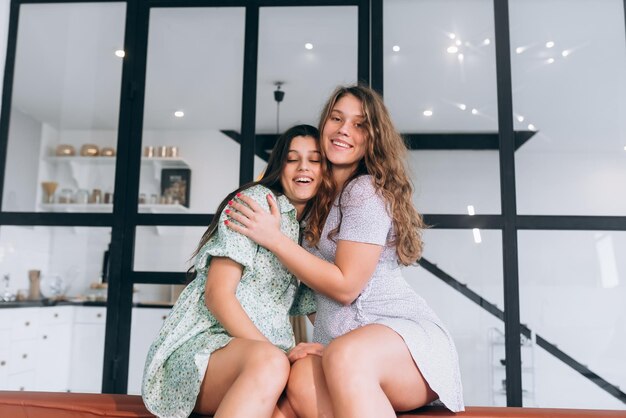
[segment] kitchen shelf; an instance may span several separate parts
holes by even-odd
[[[48,156],[43,159],[50,163],[65,163],[94,165],[92,164],[101,165],[106,165],[115,164],[116,158],[115,156],[108,157],[104,156],[89,157],[81,156]],[[159,166],[162,168],[189,168],[188,164],[183,158],[165,157],[142,157],[141,160],[142,165],[154,165]]]
[[[44,211],[50,212],[91,213],[110,213],[113,209],[113,204],[41,204],[40,208]],[[139,213],[186,213],[190,210],[183,205],[177,204],[139,204]]]

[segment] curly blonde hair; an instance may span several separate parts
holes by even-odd
[[[361,102],[367,133],[367,147],[365,155],[352,175],[347,181],[346,185],[360,175],[368,174],[373,177],[376,189],[386,201],[392,218],[396,238],[391,244],[395,246],[399,262],[404,265],[414,264],[421,256],[423,247],[421,233],[426,225],[412,203],[413,189],[406,165],[407,147],[402,137],[396,130],[381,96],[371,88],[360,85],[338,87],[327,102],[321,114],[319,128],[322,137],[324,126],[337,101],[346,95],[352,95]],[[322,228],[338,191],[321,188],[318,192],[315,203],[310,213],[307,240],[315,246],[319,241]],[[330,239],[337,231],[333,231],[329,236]]]

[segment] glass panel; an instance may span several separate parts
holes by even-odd
[[[284,131],[293,125],[307,123],[317,127],[321,109],[331,92],[339,85],[356,83],[358,75],[358,8],[354,6],[312,7],[264,7],[260,8],[259,27],[259,51],[258,56],[256,133],[275,135]],[[255,163],[255,174],[260,173],[265,165],[263,154],[259,153]],[[274,142],[273,136],[272,141],[264,142],[265,146],[263,151],[270,152]],[[280,102],[276,101],[274,92],[279,88],[284,95]],[[320,30],[320,22],[323,22],[323,30]]]
[[[241,123],[245,14],[245,8],[152,8],[150,16],[143,129],[143,152],[140,182],[139,211],[144,212],[213,213],[223,197],[238,186],[240,147],[237,141]]]
[[[73,3],[69,4],[22,4],[20,8],[5,180],[2,207],[6,211],[36,211],[111,212],[115,171],[115,158],[122,64],[122,58],[116,55],[117,50],[123,53],[126,3]]]
[[[429,304],[446,325],[456,343],[460,362],[462,380],[464,384],[464,398],[467,405],[506,405],[506,393],[503,388],[506,377],[505,369],[500,360],[504,361],[504,325],[502,321],[477,305],[465,295],[446,284],[445,275],[451,276],[454,282],[460,283],[462,289],[468,289],[503,310],[503,292],[501,232],[491,230],[481,230],[476,233],[471,230],[431,230],[424,231],[425,248],[421,267],[410,267],[405,270],[405,276],[411,285]]]
[[[192,257],[201,238],[208,226],[206,227],[157,226],[140,226],[136,228],[136,234],[134,256],[134,271],[150,271],[183,272],[187,271],[194,261]]]
[[[467,213],[467,205],[473,205],[476,214],[500,213],[499,167],[497,149],[497,106],[495,60],[493,2],[489,0],[422,0],[390,0],[384,2],[384,86],[385,100],[398,130],[403,134],[412,148],[410,163],[415,172],[416,199],[418,208],[426,213]]]
[[[0,330],[0,360],[4,360],[6,367],[0,368],[0,390],[17,390],[91,392],[101,392],[106,312],[106,285],[102,284],[104,257],[110,241],[110,228],[84,227],[31,227],[1,226],[0,231],[0,262],[3,281],[0,293]]]
[[[537,131],[535,135],[516,152],[516,176],[518,213],[544,215],[590,215],[623,216],[626,211],[626,199],[623,192],[626,181],[626,119],[623,112],[626,107],[626,58],[624,4],[622,0],[576,0],[565,2],[547,2],[539,0],[511,0],[510,5],[511,39],[511,55],[514,113],[517,128]]]
[[[626,232],[586,231],[519,231],[520,301],[521,321],[546,341],[557,346],[559,350],[585,366],[609,383],[622,388],[626,387],[626,368],[623,363],[626,350],[626,309],[624,309],[626,260],[618,255],[626,253]],[[556,356],[549,353],[540,346],[535,346],[536,362],[533,374],[523,374],[526,383],[534,385],[536,392],[536,407],[624,409],[624,404],[579,373]]]
[[[357,82],[358,22],[358,8],[354,6],[319,6],[315,7],[260,7],[259,28],[259,42],[257,88],[257,108],[256,129],[259,134],[274,134],[282,132],[292,125],[306,123],[317,126],[321,109],[331,92],[339,85]],[[282,100],[277,103],[274,94],[277,89],[276,83],[281,83],[280,89],[284,94]],[[324,22],[323,30],[320,30],[320,22]]]

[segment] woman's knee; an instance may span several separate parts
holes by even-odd
[[[250,353],[244,364],[244,373],[250,373],[262,380],[264,385],[274,382],[283,388],[286,384],[289,376],[290,366],[289,361],[285,353],[270,343],[259,342]]]
[[[287,388],[287,397],[290,404],[298,416],[303,418],[310,417],[332,417],[332,407],[329,396],[322,367],[322,358],[312,355],[306,357],[295,362],[292,366]]]
[[[362,346],[359,347],[358,342],[353,339],[345,338],[340,337],[329,344],[325,350],[322,363],[325,375],[330,376],[334,376],[346,374],[353,375],[358,372],[363,371],[366,366],[366,359],[362,351],[367,349]]]

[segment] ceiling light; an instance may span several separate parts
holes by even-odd
[[[459,39],[458,38],[455,42],[455,43],[457,46],[461,46],[462,44],[461,40]]]
[[[520,115],[521,116],[517,116],[517,120],[520,122],[523,122],[524,121],[524,117]]]
[[[536,129],[535,125],[531,124],[528,124],[528,129],[531,131],[536,131]]]
[[[491,42],[489,38],[487,38],[483,40],[483,45],[489,45]]]
[[[313,48],[313,44],[311,43],[305,43],[305,48],[308,50],[312,50]]]
[[[458,105],[459,109],[463,110],[467,110],[465,109],[467,108],[465,104],[458,104],[457,107]]]
[[[554,47],[555,43],[553,41],[549,41],[545,44],[546,48],[550,48]]]
[[[394,52],[398,52],[400,51],[400,47],[398,45],[394,45],[392,48],[392,49]]]
[[[624,146],[624,151],[626,151],[626,146]]]
[[[566,56],[570,55],[571,51],[569,50],[563,50],[561,53],[561,55],[564,57],[568,57]]]
[[[429,117],[433,115],[433,111],[431,110],[425,110],[424,112],[423,110],[423,115]]]
[[[456,38],[456,34],[452,33],[449,33],[448,35],[450,39],[454,39]]]
[[[458,47],[456,46],[451,46],[447,48],[447,52],[451,54],[458,52]]]
[[[555,59],[554,61],[554,58],[549,58],[547,61],[548,64],[550,64],[554,63]]]
[[[478,110],[476,108],[472,108],[471,111],[471,112],[473,115],[477,115],[478,114]]]
[[[474,206],[472,205],[468,205],[467,208],[468,214],[471,216],[475,215],[475,213]]]
[[[475,243],[477,243],[477,244],[482,242],[480,231],[478,228],[473,228],[472,230]]]
[[[115,51],[115,55],[120,58],[124,58],[125,56],[125,51],[121,49]]]
[[[525,51],[526,47],[517,47],[515,50],[516,53],[519,54],[523,53]]]
[[[464,55],[461,53],[459,53],[457,57],[460,62],[461,60],[461,63],[464,59]]]
[[[184,117],[184,112],[181,110],[179,110],[174,112],[174,116],[180,118]]]

